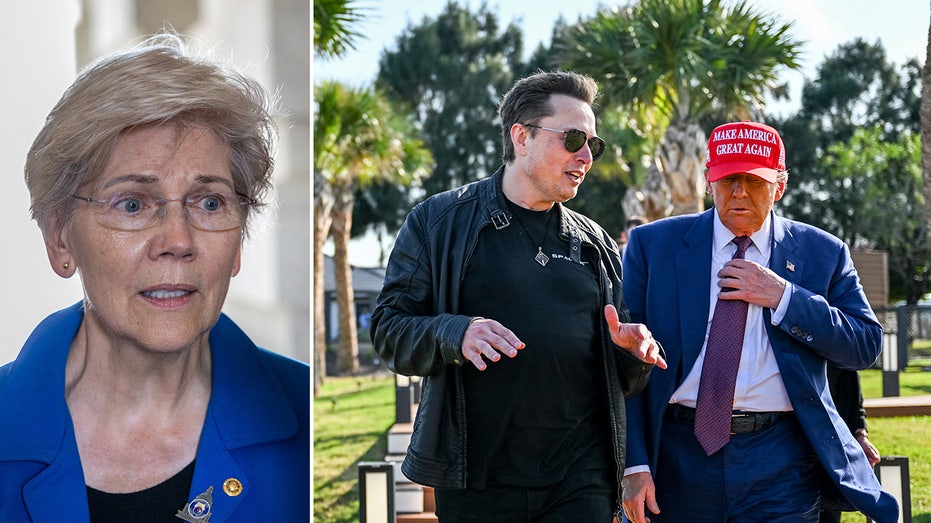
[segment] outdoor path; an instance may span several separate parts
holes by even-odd
[[[864,399],[864,406],[866,410],[867,418],[905,416],[924,416],[931,415],[931,395],[921,395],[919,396],[892,397],[872,398]]]

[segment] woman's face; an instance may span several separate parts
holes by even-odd
[[[71,226],[59,229],[57,249],[49,245],[50,258],[56,253],[63,259],[51,259],[57,270],[67,262],[80,273],[87,303],[86,328],[95,329],[115,343],[129,343],[150,351],[168,352],[206,342],[208,333],[218,318],[231,278],[238,273],[240,265],[241,227],[221,232],[204,231],[191,226],[179,201],[165,203],[164,214],[148,229],[126,232],[102,225],[101,214],[108,208],[107,204],[78,202]],[[199,127],[182,128],[172,125],[139,127],[120,138],[101,177],[78,190],[80,196],[107,201],[113,194],[129,192],[168,199],[180,198],[215,191],[233,192],[228,148],[206,129]]]

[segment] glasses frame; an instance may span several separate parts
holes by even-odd
[[[541,129],[565,134],[564,146],[567,151],[574,153],[578,151],[587,143],[592,155],[592,162],[596,161],[602,156],[606,149],[606,142],[601,138],[597,136],[590,137],[582,130],[573,128],[565,130],[552,128],[533,124],[521,124],[527,127]],[[582,140],[577,141],[581,134]],[[575,146],[576,142],[579,146]]]
[[[155,202],[157,206],[156,212],[153,216],[151,223],[141,228],[133,229],[105,226],[109,228],[126,232],[134,232],[147,230],[155,227],[158,223],[166,214],[164,210],[169,202],[182,202],[182,207],[186,221],[195,229],[206,232],[225,232],[241,228],[245,226],[245,217],[238,226],[231,227],[224,229],[207,229],[200,227],[193,222],[190,217],[190,212],[187,205],[192,199],[189,197],[179,197],[175,198],[155,198]],[[121,194],[117,194],[108,199],[96,199],[76,194],[71,194],[72,198],[88,203],[110,205],[114,198]],[[237,196],[240,207],[247,207],[255,205],[259,202],[255,199],[240,193],[233,193]]]

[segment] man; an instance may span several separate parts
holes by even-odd
[[[489,178],[428,198],[413,209],[399,233],[386,270],[384,286],[372,316],[372,336],[376,351],[396,373],[424,376],[422,396],[402,472],[413,481],[434,487],[439,521],[608,521],[620,507],[619,483],[624,461],[625,397],[642,388],[654,364],[664,367],[659,348],[644,325],[628,324],[623,302],[619,253],[611,236],[593,221],[561,205],[575,196],[588,170],[606,148],[597,135],[592,107],[598,88],[591,78],[573,73],[538,73],[517,82],[500,103],[504,166]]]
[[[705,177],[715,208],[699,214],[668,218],[634,228],[623,263],[625,277],[624,296],[633,321],[644,322],[665,349],[669,369],[654,374],[644,392],[628,401],[628,458],[624,481],[624,510],[632,522],[818,522],[822,485],[880,523],[893,523],[897,517],[896,500],[881,490],[868,461],[839,416],[827,388],[826,360],[846,369],[866,368],[879,356],[883,331],[869,306],[846,247],[841,241],[818,228],[778,217],[771,209],[785,192],[788,176],[782,139],[774,128],[758,123],[742,122],[719,125],[709,138]]]
[[[647,222],[645,217],[637,215],[634,215],[627,218],[625,222],[625,228],[621,232],[618,239],[618,244],[622,257],[626,249],[626,246],[629,240],[629,235],[632,229]]]

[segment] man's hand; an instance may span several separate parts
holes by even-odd
[[[655,497],[655,487],[650,472],[639,472],[624,476],[622,483],[622,504],[627,518],[633,523],[649,523],[650,519],[646,515],[645,507],[655,514],[661,513]]]
[[[471,362],[478,370],[482,371],[488,368],[482,356],[492,362],[496,362],[500,360],[502,353],[513,359],[517,355],[517,351],[524,348],[525,344],[517,338],[515,334],[497,321],[483,318],[478,318],[470,323],[463,337],[461,348],[463,357]]]
[[[855,438],[857,440],[865,454],[870,464],[871,465],[875,465],[881,461],[880,451],[873,445],[865,431],[857,431]]]
[[[653,364],[662,369],[666,369],[667,365],[660,353],[659,345],[653,338],[648,328],[644,324],[620,323],[618,313],[614,305],[607,305],[604,309],[605,318],[607,322],[612,341],[619,347],[627,351],[642,361]]]
[[[735,290],[721,291],[719,298],[745,301],[749,303],[772,309],[777,309],[787,283],[786,280],[768,268],[751,261],[742,259],[734,259],[727,262],[717,275],[720,279],[718,285],[723,288],[731,288]]]

